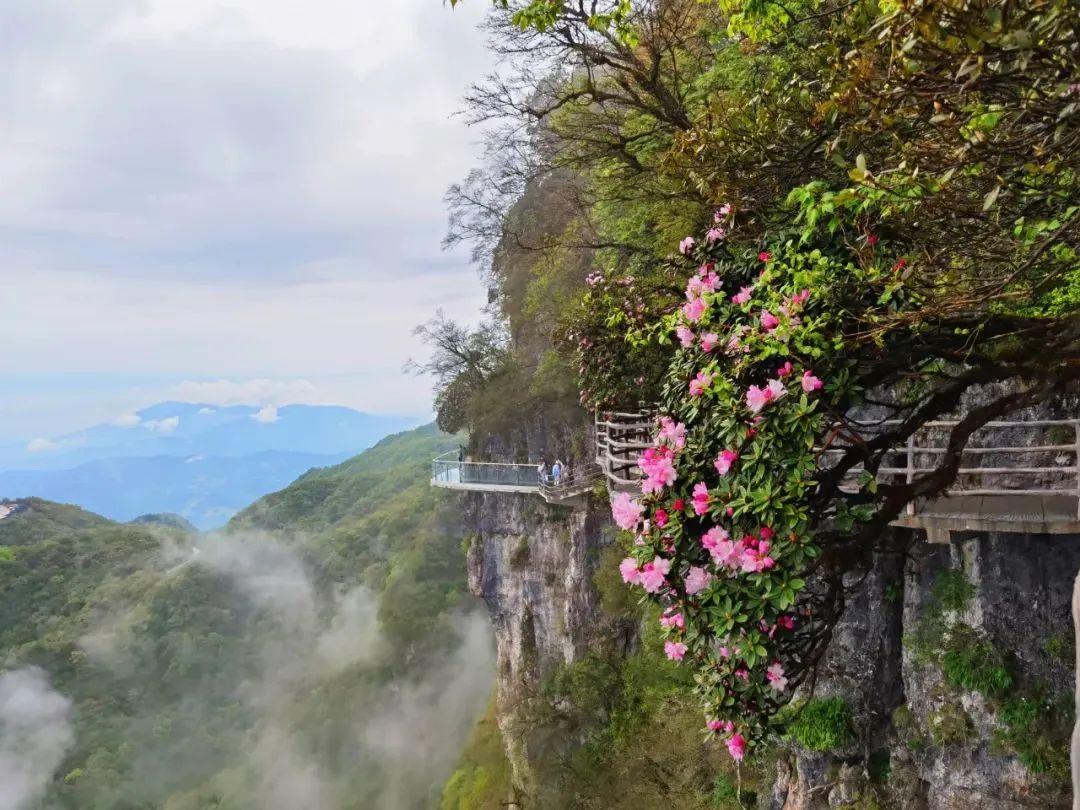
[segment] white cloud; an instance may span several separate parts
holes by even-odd
[[[164,434],[174,432],[179,425],[180,421],[180,416],[174,416],[156,420],[146,420],[143,424],[146,428],[152,431]]]
[[[118,427],[129,428],[138,426],[142,420],[136,413],[130,412],[126,412],[117,417],[113,422],[113,425]]]
[[[279,420],[278,410],[276,406],[272,405],[266,405],[250,418],[262,424],[267,424],[275,422]]]
[[[214,408],[206,407],[202,407],[197,411],[197,415],[203,416],[210,415],[214,414],[216,412]]]
[[[10,810],[20,810],[34,806],[45,792],[55,770],[61,765],[64,756],[74,741],[74,733],[70,723],[71,704],[68,699],[53,689],[46,673],[36,667],[0,673],[0,807]]]
[[[27,450],[32,453],[41,453],[53,451],[59,449],[63,446],[63,442],[55,442],[46,438],[35,438],[27,443]]]

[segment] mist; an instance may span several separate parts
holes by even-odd
[[[459,751],[490,696],[495,668],[494,644],[486,614],[475,604],[449,615],[448,641],[421,667],[407,660],[424,651],[404,650],[379,627],[379,595],[364,586],[344,588],[322,585],[300,555],[307,539],[295,536],[287,542],[263,532],[241,532],[200,537],[197,548],[172,546],[163,552],[159,567],[170,588],[194,587],[199,577],[208,577],[225,591],[222,602],[243,621],[237,643],[224,665],[236,678],[226,689],[246,720],[232,759],[222,763],[185,740],[169,735],[142,750],[123,793],[132,800],[153,801],[180,794],[191,801],[168,807],[196,808],[210,799],[262,810],[332,810],[339,807],[368,807],[383,810],[429,807],[454,768]],[[121,609],[101,614],[79,643],[87,655],[118,673],[130,673],[135,665],[141,616]],[[202,676],[182,683],[182,715],[211,722],[222,701],[220,679]]]
[[[54,771],[58,768],[74,739],[70,716],[71,702],[53,689],[45,672],[33,667],[0,673],[0,807],[4,810],[22,810],[29,807],[44,795]]]

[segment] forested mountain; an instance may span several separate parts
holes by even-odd
[[[35,497],[76,504],[117,521],[129,521],[148,511],[176,513],[202,530],[220,528],[238,511],[266,493],[282,488],[310,469],[335,464],[369,447],[388,434],[414,426],[415,419],[374,416],[343,407],[298,405],[280,407],[231,406],[227,408],[167,401],[117,419],[114,423],[94,426],[76,434],[32,441],[27,445],[0,447],[0,497],[16,498]]]
[[[430,458],[455,446],[457,441],[429,427],[394,436],[340,466],[316,472],[253,505],[220,534],[197,535],[159,519],[124,526],[72,507],[30,498],[0,524],[0,805],[6,808],[260,808],[418,808],[431,806],[490,690],[493,664],[489,630],[464,597],[465,575],[458,517],[426,482]]]

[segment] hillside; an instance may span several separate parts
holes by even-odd
[[[158,521],[121,525],[73,507],[32,499],[0,523],[0,708],[6,694],[34,695],[12,736],[0,721],[0,751],[25,778],[0,791],[0,798],[16,808],[264,808],[429,807],[451,771],[458,749],[487,699],[493,665],[488,626],[465,602],[465,565],[460,549],[460,522],[426,483],[429,458],[454,446],[457,440],[425,427],[391,437],[346,463],[310,475],[249,507],[222,533],[197,536]]]
[[[284,486],[309,469],[339,462],[343,456],[275,451],[264,451],[241,457],[193,456],[160,456],[100,459],[81,464],[71,469],[10,471],[0,472],[0,492],[9,497],[33,496],[56,501],[73,502],[117,521],[131,521],[150,509],[177,514],[203,530],[220,528],[240,509],[255,499]]]

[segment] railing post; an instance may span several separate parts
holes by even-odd
[[[1074,473],[1076,477],[1077,509],[1077,517],[1080,521],[1080,420],[1073,420],[1074,438]]]
[[[915,465],[915,433],[913,432],[908,436],[907,444],[906,482],[910,485],[914,481]],[[905,508],[908,515],[915,515],[915,500],[910,500]]]

